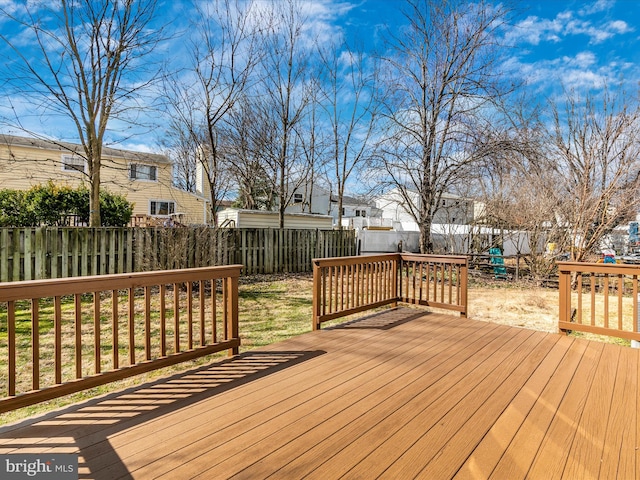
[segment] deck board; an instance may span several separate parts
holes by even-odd
[[[637,414],[640,369],[637,350],[551,334],[400,307],[334,328],[310,333],[193,370],[0,429],[0,453],[57,452],[79,453],[80,478],[239,478],[459,478],[638,478],[638,448],[640,420]]]

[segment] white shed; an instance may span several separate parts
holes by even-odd
[[[223,227],[236,228],[279,228],[279,216],[277,212],[273,212],[228,208],[218,212],[218,224]],[[300,213],[285,214],[284,223],[284,228],[291,229],[332,229],[332,217],[328,215],[324,215]]]

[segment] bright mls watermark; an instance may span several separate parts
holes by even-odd
[[[60,480],[78,480],[78,454],[2,454],[0,457],[0,478],[9,480],[18,479],[37,479]]]

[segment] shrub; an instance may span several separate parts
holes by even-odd
[[[110,193],[110,192],[103,190],[100,193],[101,222],[103,226],[125,226],[130,222],[133,212],[134,205],[126,200],[125,196]]]
[[[57,186],[50,181],[45,185],[37,185],[26,191],[20,191],[5,189],[0,190],[0,226],[25,227],[46,225],[48,226],[65,225],[67,215],[76,215],[81,223],[88,223],[89,217],[89,191],[85,187],[73,188],[66,186]],[[131,218],[133,210],[133,204],[129,203],[124,196],[102,190],[100,196],[102,226],[124,226],[128,224]]]

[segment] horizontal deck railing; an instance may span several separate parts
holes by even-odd
[[[3,380],[0,384],[0,413],[108,383],[224,350],[236,355],[240,344],[238,322],[238,280],[242,265],[189,269],[4,283],[0,284],[0,375]]]
[[[463,256],[408,255],[403,253],[400,264],[400,301],[408,303],[456,311],[466,318],[467,312],[467,294],[468,262],[467,257]]]
[[[356,313],[387,305],[395,305],[402,302],[457,311],[466,317],[467,309],[467,283],[468,265],[466,257],[460,256],[412,255],[406,254],[386,254],[378,255],[324,259],[314,259],[313,329],[319,329],[322,323]]]
[[[632,340],[640,340],[638,320],[638,279],[640,268],[634,265],[602,264],[592,263],[558,262],[559,282],[559,330],[564,331],[578,331],[611,336]]]

